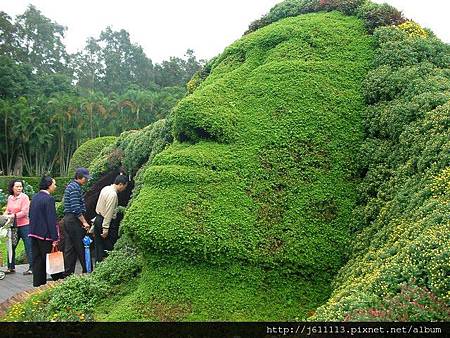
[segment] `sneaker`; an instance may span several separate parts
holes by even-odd
[[[15,269],[10,269],[8,268],[5,272],[6,274],[10,274],[15,273]]]
[[[24,272],[23,271],[23,275],[32,275],[32,270],[28,270]]]

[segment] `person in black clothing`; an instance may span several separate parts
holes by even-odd
[[[86,208],[81,186],[85,185],[90,178],[89,171],[85,168],[77,168],[73,182],[69,183],[65,190],[64,195],[64,248],[65,272],[66,276],[74,274],[77,257],[81,264],[83,273],[87,272],[84,251],[83,239],[90,227],[83,214],[86,212]]]
[[[56,183],[54,179],[48,176],[43,176],[39,185],[40,191],[33,196],[29,214],[31,227],[29,237],[31,238],[32,246],[33,272],[33,286],[37,287],[46,283],[47,278],[46,271],[46,255],[51,252],[52,247],[56,247],[60,238],[55,205],[55,200],[50,194],[54,192],[56,188]],[[54,281],[62,277],[62,274],[55,274],[51,276]]]

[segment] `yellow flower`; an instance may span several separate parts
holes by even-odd
[[[428,37],[428,33],[418,24],[413,21],[407,21],[398,26],[398,28],[406,32],[409,36],[414,37],[419,37],[424,38]]]

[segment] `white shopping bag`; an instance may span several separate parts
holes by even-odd
[[[52,252],[47,254],[46,257],[46,272],[51,275],[51,274],[55,274],[59,273],[64,272],[65,268],[64,265],[64,261],[63,252],[59,251],[57,247],[53,247]]]

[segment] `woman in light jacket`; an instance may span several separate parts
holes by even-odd
[[[27,275],[32,275],[32,254],[31,241],[29,237],[30,230],[29,219],[29,213],[30,201],[28,196],[23,191],[23,180],[15,179],[9,183],[8,190],[10,195],[8,198],[6,209],[4,214],[10,217],[13,222],[15,218],[15,225],[17,228],[17,232],[18,238],[17,243],[13,243],[12,252],[12,259],[10,263],[8,260],[8,268],[5,273],[15,273],[15,250],[20,239],[23,240],[29,265],[29,269],[22,274]]]

